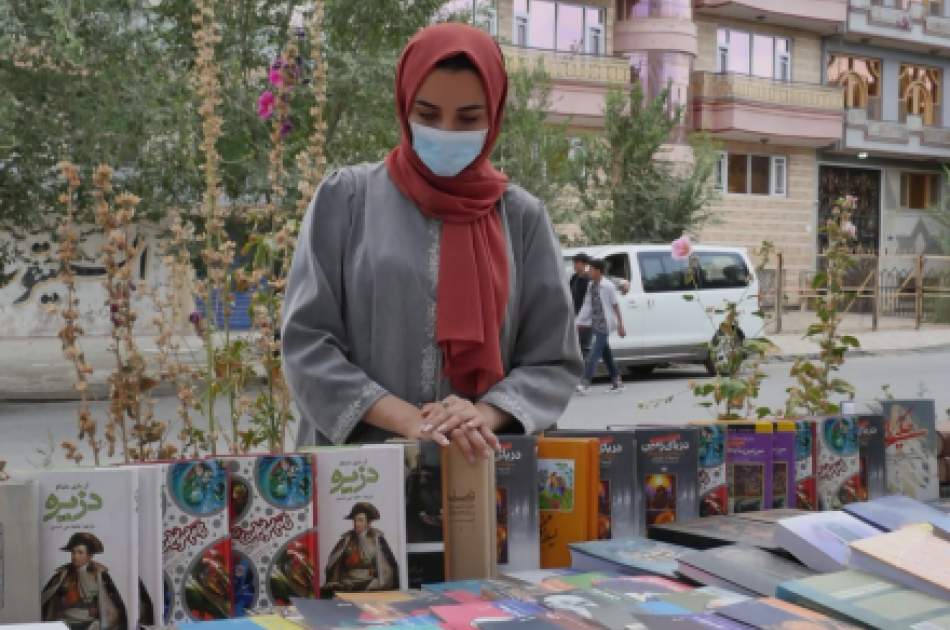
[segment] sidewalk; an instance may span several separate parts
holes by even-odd
[[[0,400],[69,400],[79,398],[73,387],[75,380],[74,367],[63,358],[59,339],[54,337],[12,338],[0,338]],[[907,329],[854,332],[862,348],[849,354],[855,355],[874,355],[942,347],[950,349],[950,326],[923,326],[920,330]],[[81,345],[94,372],[89,378],[89,391],[92,398],[103,399],[108,396],[107,379],[115,364],[115,358],[109,350],[111,338],[100,336],[82,338]],[[817,345],[802,338],[801,333],[793,332],[767,336],[777,347],[770,360],[774,361],[789,360],[799,356],[809,356],[817,354]],[[202,340],[196,336],[186,336],[181,345],[183,359],[196,363],[204,363],[204,350]],[[157,352],[153,337],[139,337],[137,343],[145,359],[153,362]],[[160,389],[157,394],[171,394],[170,389]]]

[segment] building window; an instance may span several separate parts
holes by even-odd
[[[515,0],[514,11],[513,41],[517,45],[527,47],[576,53],[603,55],[606,51],[605,22],[605,12],[603,8],[590,7],[579,3],[559,2],[552,0]]]
[[[749,75],[785,81],[791,80],[791,60],[789,39],[749,33],[741,30],[720,28],[717,34],[717,71]]]
[[[603,9],[593,8],[585,8],[585,14],[586,36],[587,47],[586,52],[589,54],[600,55],[605,54],[606,47],[605,45],[606,39],[604,34],[605,24],[605,18]]]
[[[527,4],[527,0],[515,0],[514,26],[513,41],[515,46],[527,47],[529,39],[529,18]]]
[[[622,21],[646,18],[691,18],[692,0],[616,0],[616,15],[618,21]]]
[[[827,80],[830,84],[844,87],[844,107],[848,109],[865,109],[869,119],[880,120],[881,114],[881,60],[836,54],[832,54],[829,59],[827,70]]]
[[[907,64],[902,64],[899,77],[900,109],[900,119],[905,122],[908,115],[920,116],[924,125],[933,126],[939,124],[939,118],[941,71],[936,68],[926,67]]]
[[[723,153],[717,165],[715,186],[719,190],[724,190],[731,194],[744,194],[782,196],[787,195],[787,158],[783,156],[752,155],[737,153]]]
[[[925,210],[936,206],[939,201],[940,178],[938,174],[932,173],[916,173],[906,172],[901,174],[901,206],[908,209]]]
[[[717,191],[721,192],[725,190],[727,178],[727,153],[720,153],[719,158],[716,164],[716,168],[714,178],[714,186]]]
[[[781,196],[786,196],[787,180],[787,159],[783,156],[773,156],[771,159],[772,183],[771,194]]]

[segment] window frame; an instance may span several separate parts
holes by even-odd
[[[938,172],[906,170],[900,172],[900,180],[899,197],[900,209],[905,211],[918,212],[926,211],[935,205],[939,203],[943,183],[942,178]],[[904,185],[913,176],[922,176],[927,178],[928,183],[926,188],[934,187],[930,190],[925,190],[925,196],[928,201],[929,205],[923,208],[915,208],[910,205],[910,189]]]
[[[735,74],[785,83],[792,82],[793,65],[792,60],[792,54],[793,38],[785,36],[768,34],[755,31],[719,26],[717,30],[717,37],[716,72],[720,74]],[[746,66],[747,70],[739,72],[729,70],[729,66],[733,49],[731,43],[731,32],[741,33],[749,38],[748,55]],[[755,37],[771,39],[771,59],[772,67],[771,76],[764,77],[754,72]],[[786,51],[780,53],[776,44],[780,39],[786,43]],[[784,70],[785,77],[778,76],[780,67]],[[720,42],[720,33],[725,35],[721,38],[724,42]]]
[[[531,5],[533,0],[526,0],[527,12],[515,9],[512,25],[512,41],[515,46],[566,54],[582,54],[594,56],[606,56],[607,31],[606,24],[608,15],[605,7],[580,1],[562,0],[547,0],[554,3],[553,48],[533,46],[530,40],[531,30]],[[566,51],[558,48],[558,29],[561,17],[561,6],[569,6],[581,8],[582,51]],[[600,24],[592,25],[588,23],[587,10],[595,10],[599,12]],[[591,32],[596,32],[599,36],[596,41],[596,50],[591,49],[594,42]],[[519,25],[524,27],[524,39],[519,38]],[[497,25],[497,12],[495,18]]]
[[[731,153],[746,156],[746,192],[732,192],[728,190],[729,158],[730,152],[726,151],[719,154],[719,162],[716,169],[714,187],[723,194],[762,197],[788,198],[789,155],[780,154],[744,153],[737,151]],[[754,157],[769,158],[769,171],[768,175],[769,193],[751,193],[752,181],[752,165]],[[783,170],[781,183],[776,181],[777,165],[781,164]]]
[[[671,251],[639,251],[637,255],[639,278],[643,292],[648,294],[659,293],[673,293],[694,290],[696,287],[689,285],[685,280],[685,272],[680,274],[678,278],[682,281],[679,287],[659,288],[661,289],[653,288],[653,283],[648,283],[644,272],[646,268],[644,261],[649,258],[655,258],[661,260],[661,266],[666,274],[673,276],[673,272],[677,271],[674,266],[684,266],[685,270],[690,269],[691,262],[687,261],[686,262],[673,260]],[[673,267],[668,273],[666,270],[666,261],[673,263]]]

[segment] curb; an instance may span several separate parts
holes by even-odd
[[[950,351],[950,344],[939,344],[930,346],[922,346],[914,348],[899,348],[872,350],[854,349],[849,350],[846,354],[846,358],[853,357],[899,356],[913,354]],[[811,361],[820,359],[820,353],[816,352],[811,352],[807,353],[770,355],[764,363],[773,363],[792,362],[798,359],[802,359]]]

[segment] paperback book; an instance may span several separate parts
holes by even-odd
[[[824,572],[837,571],[847,567],[850,554],[849,545],[854,541],[876,535],[880,533],[877,529],[842,511],[825,511],[782,520],[777,525],[775,532],[776,541],[785,549],[800,561],[815,571]]]
[[[937,455],[940,448],[935,423],[935,404],[933,400],[885,400],[882,405],[885,427],[887,492],[893,494],[899,494],[926,501],[940,498],[940,488]]]
[[[866,502],[858,502],[845,506],[845,511],[857,518],[883,531],[892,531],[908,525],[920,523],[927,523],[950,530],[950,515],[928,504],[909,497],[898,495],[889,495]]]
[[[445,581],[443,529],[442,480],[440,446],[431,441],[402,441],[404,452],[404,473],[405,477],[408,580],[409,588],[419,589],[422,584]]]
[[[613,571],[630,575],[657,575],[672,578],[676,578],[677,558],[691,550],[681,546],[638,537],[605,541],[594,541],[574,543],[570,545],[572,562],[571,568],[582,571]]]
[[[773,464],[772,487],[772,509],[796,508],[796,484],[795,480],[796,462],[796,424],[791,421],[774,421],[773,430]]]
[[[896,531],[865,538],[851,543],[850,567],[866,571],[932,596],[950,600],[950,539],[935,533],[933,526],[926,524],[903,527]]]
[[[775,595],[778,585],[784,582],[810,576],[814,573],[799,563],[758,548],[746,545],[736,544],[705,550],[692,551],[679,558],[679,572],[689,578],[705,585],[717,586],[752,597],[770,597]]]
[[[531,570],[540,567],[539,512],[537,441],[533,436],[503,435],[499,437],[501,449],[495,456],[496,487],[495,491],[497,542],[496,560],[499,571]]]
[[[444,513],[443,526],[445,545],[445,572],[447,580],[472,579],[487,579],[495,576],[497,552],[497,510],[494,459],[477,457],[471,463],[457,444],[452,444],[441,449],[442,480]]]
[[[692,520],[699,517],[698,475],[698,430],[694,427],[643,427],[636,429],[637,458],[636,471],[639,487],[634,499],[636,519],[646,528],[652,525]]]
[[[138,547],[139,587],[140,601],[138,625],[142,627],[159,625],[165,614],[164,581],[162,563],[162,547],[163,535],[162,518],[163,468],[158,465],[135,466],[138,483],[138,500],[139,518]]]
[[[699,512],[700,517],[727,515],[728,511],[728,492],[725,451],[726,428],[721,423],[711,422],[693,422],[689,424],[698,428],[698,476],[700,487]]]
[[[727,476],[729,489],[729,514],[768,509],[772,506],[773,447],[773,428],[770,422],[737,422],[728,424],[726,439]]]
[[[41,580],[37,560],[40,551],[38,487],[35,481],[0,483],[0,624],[33,623],[40,619],[40,593],[38,589]]]
[[[771,597],[743,602],[717,610],[717,614],[744,624],[749,627],[768,629],[792,628],[806,630],[856,629],[856,627],[845,622],[837,621],[815,611]]]
[[[817,421],[810,419],[804,419],[796,422],[796,441],[795,445],[796,463],[795,473],[796,491],[796,507],[805,510],[818,510],[818,485],[817,478],[818,464],[817,441],[818,425]]]
[[[679,523],[657,525],[650,528],[650,538],[697,549],[706,549],[731,544],[742,543],[769,550],[781,550],[774,537],[775,523],[743,518],[741,514],[732,516],[710,517]]]
[[[862,415],[857,417],[857,425],[859,445],[860,469],[860,477],[859,500],[865,501],[887,495],[885,460],[886,455],[884,418],[880,415]]]
[[[836,416],[822,419],[819,424],[817,447],[818,453],[818,480],[819,510],[838,510],[844,505],[858,500],[860,483],[860,464],[856,418],[844,416]]]

